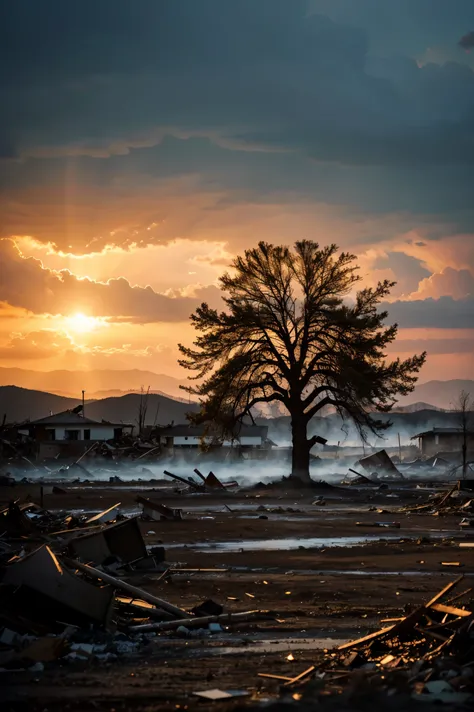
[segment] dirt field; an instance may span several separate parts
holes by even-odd
[[[460,541],[474,541],[474,535],[459,527],[461,517],[408,514],[398,511],[403,505],[427,502],[430,490],[411,488],[380,490],[343,488],[302,491],[268,487],[218,495],[180,495],[169,485],[137,485],[101,485],[68,487],[67,494],[45,494],[44,505],[47,509],[95,512],[120,502],[124,514],[139,513],[135,498],[138,493],[184,511],[184,520],[140,523],[146,544],[165,546],[167,564],[183,569],[219,569],[215,571],[182,571],[160,581],[157,573],[133,576],[133,583],[187,610],[210,598],[234,612],[255,609],[271,610],[271,619],[255,623],[245,623],[203,638],[181,638],[176,634],[160,634],[143,646],[136,655],[112,662],[51,663],[42,673],[0,673],[7,709],[43,710],[118,709],[149,710],[231,708],[254,701],[278,697],[280,682],[258,678],[260,672],[294,676],[317,661],[323,650],[381,627],[382,619],[400,616],[409,608],[427,599],[451,579],[463,572],[468,589],[474,575],[474,549],[459,548]],[[251,693],[244,699],[221,702],[201,701],[191,693],[209,688],[240,689]],[[24,485],[0,491],[0,503],[7,503],[12,496],[39,501],[39,485]],[[382,522],[400,522],[400,528],[370,526]],[[315,503],[321,494],[325,498],[322,506]],[[459,567],[442,564],[458,562]]]

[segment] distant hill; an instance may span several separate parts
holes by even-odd
[[[141,395],[132,393],[119,397],[115,397],[98,400],[86,405],[86,416],[96,420],[108,420],[116,422],[125,422],[136,425],[138,418],[138,413]],[[199,410],[197,404],[179,401],[157,394],[149,394],[147,404],[147,412],[145,421],[147,425],[169,425],[173,420],[175,424],[186,422],[185,414]]]
[[[468,380],[454,379],[445,381],[435,380],[417,385],[413,393],[405,397],[400,398],[398,404],[400,406],[410,405],[415,402],[421,402],[433,404],[437,408],[449,410],[453,409],[461,391],[463,390],[470,393],[474,399],[474,380]]]
[[[86,390],[86,399],[99,399],[107,397],[117,397],[132,392],[139,392],[141,387],[150,388],[151,392],[178,400],[187,401],[186,395],[179,387],[187,383],[186,379],[181,380],[166,375],[143,370],[105,370],[77,371],[60,370],[45,372],[16,368],[0,368],[0,386],[15,385],[24,388],[44,391],[72,398],[80,398],[82,389]],[[448,380],[446,381],[431,381],[417,385],[413,393],[399,399],[397,410],[404,409],[452,409],[462,389],[474,395],[474,380]],[[269,405],[260,409],[267,416],[277,417],[277,409]]]
[[[2,422],[5,414],[7,423],[21,422],[27,419],[34,420],[48,416],[52,413],[60,412],[69,409],[73,408],[80,403],[80,399],[73,399],[60,396],[54,394],[21,388],[14,386],[0,386],[0,422]]]
[[[101,400],[107,398],[116,398],[135,393],[140,395],[141,389],[131,389],[127,390],[113,389],[105,390],[89,393],[87,401]],[[150,390],[148,394],[152,395],[153,394],[162,396],[167,398],[171,398],[172,400],[184,403],[190,403],[189,398],[183,396],[184,392],[180,391],[183,395],[181,396],[170,396],[170,394],[157,390]]]
[[[0,386],[0,424],[5,413],[7,423],[23,422],[28,419],[34,420],[59,412],[70,409],[81,403],[81,399],[73,399],[45,392],[21,388],[14,386]],[[115,422],[137,423],[139,406],[141,395],[132,393],[119,397],[107,398],[86,403],[85,410],[88,417],[99,421],[103,419]],[[148,405],[145,423],[149,425],[169,425],[173,420],[176,424],[186,422],[186,413],[198,410],[198,404],[179,401],[157,394],[149,394],[148,399]]]
[[[419,412],[417,411],[428,410],[434,411],[439,410],[443,410],[427,403],[421,402],[417,402],[409,405],[398,405],[393,408],[392,412],[406,413]]]
[[[114,390],[124,392],[139,391],[142,386],[146,389],[149,385],[151,390],[166,394],[170,396],[183,398],[183,391],[178,387],[186,382],[163,374],[157,374],[153,372],[134,369],[128,370],[102,370],[80,371],[58,370],[45,372],[16,368],[6,368],[0,367],[0,385],[14,385],[29,389],[46,391],[80,399],[83,388],[88,398],[95,397],[96,392]]]
[[[66,397],[42,391],[20,388],[16,386],[0,386],[0,423],[5,413],[7,422],[21,422],[27,419],[33,420],[74,407],[80,403],[80,399]],[[414,435],[421,431],[438,427],[457,426],[459,421],[456,412],[420,408],[423,404],[418,403],[400,409],[389,414],[378,414],[377,418],[383,421],[390,420],[393,425],[385,434],[388,444],[398,443],[398,433],[405,444]],[[92,419],[137,424],[141,394],[129,393],[118,397],[110,397],[92,401],[86,401],[86,415]],[[186,413],[198,410],[197,403],[179,401],[160,394],[150,393],[148,397],[148,405],[145,423],[149,425],[169,425],[172,421],[176,424],[186,422]],[[353,424],[349,421],[342,422],[337,413],[325,413],[324,416],[314,417],[310,424],[309,435],[318,434],[328,439],[332,443],[348,444],[361,441]],[[269,425],[269,437],[278,444],[290,444],[290,417],[273,413],[271,418],[257,418],[257,423]],[[385,443],[378,438],[377,443],[382,448]],[[370,436],[370,442],[375,443],[375,436]]]
[[[381,448],[391,445],[398,445],[398,434],[403,444],[408,444],[413,436],[426,430],[430,430],[435,427],[459,427],[459,414],[437,410],[419,410],[414,412],[393,412],[389,414],[380,413],[375,417],[383,422],[391,421],[392,425],[389,430],[383,431],[383,438],[377,438],[371,434],[368,439],[370,444]],[[337,413],[332,413],[324,417],[314,417],[309,424],[308,431],[308,436],[319,435],[327,439],[329,444],[337,444],[346,445],[361,444],[360,437],[353,423],[348,420],[343,422]],[[256,422],[260,425],[267,425],[269,429],[269,438],[279,445],[289,444],[291,437],[290,416],[282,416],[278,418],[257,418]]]

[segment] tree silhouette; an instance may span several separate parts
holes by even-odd
[[[468,441],[472,439],[471,426],[472,428],[473,415],[472,410],[474,406],[474,401],[469,393],[463,390],[462,389],[455,404],[455,410],[458,417],[458,421],[462,437],[462,478],[465,479],[467,475],[468,463],[467,455],[468,451]]]
[[[385,280],[374,289],[366,288],[354,293],[359,279],[355,256],[340,252],[335,244],[321,248],[313,241],[299,241],[292,249],[262,242],[234,260],[231,273],[226,273],[219,279],[226,310],[219,312],[203,303],[190,318],[198,334],[192,348],[179,345],[182,356],[180,364],[196,373],[190,380],[200,380],[199,384],[184,389],[200,398],[201,412],[195,416],[195,421],[238,423],[260,403],[278,402],[290,413],[292,433],[292,476],[305,481],[309,480],[310,451],[317,437],[308,438],[308,422],[326,406],[333,406],[342,417],[351,417],[364,439],[368,432],[377,433],[389,426],[374,418],[374,411],[389,411],[399,395],[405,395],[413,390],[419,371],[425,360],[425,353],[405,360],[387,361],[383,349],[396,338],[397,326],[383,326],[388,313],[377,311],[380,301],[387,297],[394,283]]]

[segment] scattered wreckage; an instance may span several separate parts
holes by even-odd
[[[13,501],[0,512],[0,669],[40,671],[44,665],[60,661],[112,661],[137,654],[153,640],[173,634],[192,637],[202,630],[210,631],[254,621],[278,621],[278,612],[258,609],[231,613],[212,601],[188,611],[136,585],[138,576],[150,573],[164,578],[181,569],[166,564],[164,547],[146,547],[139,525],[139,520],[177,522],[183,519],[183,511],[165,505],[151,496],[136,495],[142,515],[123,518],[119,502],[90,517],[66,512],[49,512],[36,503]],[[429,601],[396,619],[382,620],[387,626],[335,649],[291,675],[274,675],[271,671],[259,673],[260,681],[277,681],[284,697],[288,693],[293,701],[313,699],[333,695],[351,698],[369,692],[390,697],[401,693],[425,701],[469,702],[473,692],[474,668],[474,639],[473,602],[470,589],[453,596],[453,589],[463,581],[462,576],[446,586]],[[469,490],[460,484],[435,494],[427,503],[397,510],[408,513],[453,514],[467,516],[473,510]],[[206,476],[195,469],[196,480],[165,473],[186,492],[203,494],[233,490],[211,472]],[[206,699],[228,699],[232,692],[212,689],[194,693]],[[354,471],[362,486],[371,482],[373,462],[365,469],[369,477]],[[400,522],[374,522],[370,526],[399,528]]]
[[[460,523],[461,526],[474,526],[474,497],[472,492],[463,488],[461,480],[445,492],[439,492],[435,493],[431,496],[429,501],[423,504],[406,506],[401,509],[402,512],[413,514],[430,514],[436,516],[445,516],[449,515],[462,516],[463,518]]]
[[[283,697],[308,703],[317,701],[321,704],[333,696],[337,699],[339,709],[346,709],[345,704],[353,703],[356,709],[364,702],[381,703],[389,698],[402,699],[407,705],[410,699],[422,702],[447,703],[457,706],[470,703],[474,698],[474,597],[472,588],[465,589],[456,595],[451,594],[465,579],[462,575],[446,585],[426,603],[414,608],[402,617],[382,620],[389,625],[355,640],[350,641],[327,653],[322,660],[291,676],[275,675],[269,672],[259,672],[259,677],[272,682],[277,680]]]
[[[134,650],[143,642],[145,634],[154,635],[160,632],[191,630],[204,627],[226,625],[269,617],[268,612],[256,610],[233,613],[210,601],[190,611],[183,609],[129,582],[138,574],[151,573],[159,574],[158,580],[181,570],[164,564],[165,552],[163,547],[146,547],[139,525],[139,517],[120,518],[118,504],[82,521],[71,515],[49,512],[32,503],[21,504],[14,501],[0,513],[0,667],[4,671],[20,669],[39,670],[41,665],[56,659],[76,660],[93,655],[100,659],[113,659],[123,652]],[[137,501],[143,505],[143,517],[158,515],[167,519],[174,510],[140,496]],[[106,636],[107,645],[93,643],[100,636]],[[85,632],[92,642],[83,643]]]

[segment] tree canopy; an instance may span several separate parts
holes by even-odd
[[[376,412],[389,412],[398,397],[412,391],[426,357],[424,353],[404,360],[398,359],[388,360],[384,350],[397,336],[397,325],[386,326],[387,311],[379,311],[380,303],[387,298],[394,283],[385,280],[373,288],[356,289],[359,278],[355,255],[339,251],[335,244],[321,248],[315,241],[297,241],[292,249],[262,242],[234,260],[231,271],[220,278],[224,308],[221,312],[203,303],[190,318],[198,334],[192,347],[179,346],[182,356],[180,364],[195,373],[196,384],[185,389],[199,397],[201,408],[198,420],[237,424],[260,403],[279,402],[291,415],[293,446],[292,475],[304,480],[309,479],[310,450],[317,438],[307,438],[308,422],[326,406],[333,406],[343,418],[350,417],[364,439],[368,432],[378,433],[388,426],[376,418]]]

